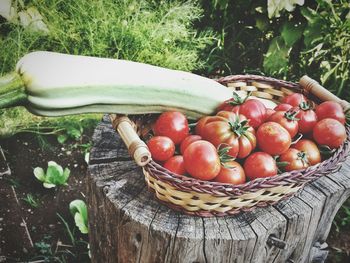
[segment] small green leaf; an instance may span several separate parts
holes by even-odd
[[[84,220],[81,214],[80,213],[76,213],[74,216],[75,223],[77,227],[78,227],[81,232],[81,233],[86,234],[88,233],[88,228],[86,224],[85,225]]]
[[[57,139],[60,144],[63,144],[67,141],[68,137],[66,134],[62,134],[58,136]]]
[[[52,188],[57,186],[54,184],[44,182],[43,185],[45,188]]]
[[[39,181],[44,182],[45,182],[45,174],[44,170],[40,167],[36,167],[33,172],[35,176]]]
[[[74,217],[75,219],[75,223],[82,233],[87,233],[88,231],[88,224],[87,207],[84,201],[78,199],[73,201],[69,204],[69,208],[71,213]]]
[[[63,173],[63,177],[65,181],[65,183],[68,179],[70,175],[70,169],[66,168],[65,168]]]

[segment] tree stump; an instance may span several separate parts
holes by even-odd
[[[284,200],[273,206],[258,208],[251,212],[246,212],[230,217],[204,218],[188,216],[174,211],[157,202],[147,188],[142,171],[130,157],[122,141],[111,125],[107,115],[95,130],[93,138],[94,144],[91,153],[88,174],[88,195],[90,248],[93,262],[239,262],[324,262],[327,254],[325,241],[329,233],[332,221],[338,209],[350,194],[350,158],[345,162],[337,173],[327,175],[305,186],[304,189],[291,198]]]

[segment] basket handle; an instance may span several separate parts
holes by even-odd
[[[311,78],[306,75],[305,75],[300,79],[299,83],[302,87],[310,93],[311,93],[323,101],[334,101],[338,103],[343,107],[344,111],[350,109],[350,103],[346,101],[341,99],[319,84],[318,82]]]
[[[142,141],[138,135],[135,130],[135,125],[127,116],[121,115],[119,116],[115,114],[110,114],[110,120],[111,118],[113,128],[119,133],[123,141],[127,147],[128,151],[130,155],[135,161],[138,165],[142,167],[151,161],[151,154],[146,144]]]

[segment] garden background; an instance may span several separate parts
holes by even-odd
[[[0,75],[13,70],[18,59],[28,52],[36,50],[47,50],[65,53],[131,60],[176,69],[185,70],[212,77],[249,73],[296,81],[305,73],[340,97],[350,101],[350,2],[345,0],[334,1],[328,0],[307,1],[301,0],[200,0],[196,1],[106,0],[94,1],[76,0],[72,1],[52,0],[0,0]],[[23,259],[39,257],[61,262],[74,258],[87,259],[86,237],[74,228],[74,221],[69,214],[67,203],[75,198],[85,199],[78,192],[84,192],[84,174],[86,167],[84,158],[91,146],[91,132],[101,116],[93,114],[51,119],[33,116],[19,107],[14,109],[0,111],[0,134],[5,152],[14,171],[31,178],[28,185],[20,175],[15,181],[8,180],[8,184],[28,199],[28,193],[43,207],[61,194],[63,202],[55,201],[52,222],[60,221],[68,236],[60,238],[71,246],[63,249],[64,253],[58,253],[56,234],[44,227],[37,234],[38,239],[32,251],[18,252],[15,257]],[[63,165],[72,164],[72,176],[67,189],[50,192],[41,189],[33,174],[33,168],[53,160]],[[332,260],[341,260],[349,255],[350,241],[342,239],[341,234],[350,232],[350,203],[346,202],[335,218],[332,235],[342,242],[333,244],[334,255]],[[25,160],[29,169],[17,167],[18,160]],[[31,206],[33,216],[39,208]],[[55,214],[59,210],[62,216],[63,221]],[[19,205],[27,210],[21,198]],[[70,195],[59,191],[72,191]],[[43,217],[43,224],[48,220]],[[77,161],[73,165],[72,158]],[[22,147],[25,142],[28,147]]]

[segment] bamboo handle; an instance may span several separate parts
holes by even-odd
[[[130,155],[140,167],[144,166],[151,161],[151,154],[146,144],[141,140],[133,127],[133,123],[128,117],[124,116],[118,116],[115,114],[110,114],[111,119],[113,127],[120,135],[125,144],[126,145]]]
[[[350,109],[350,103],[346,101],[341,99],[326,89],[318,83],[318,82],[311,78],[306,75],[305,75],[300,79],[299,83],[302,87],[323,101],[334,101],[338,103],[342,106],[345,111],[349,109]]]

